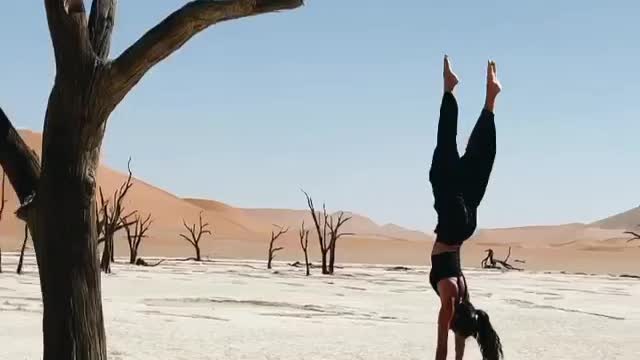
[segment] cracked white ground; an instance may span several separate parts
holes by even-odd
[[[221,261],[214,263],[199,264],[168,261],[154,268],[114,264],[112,275],[103,275],[103,302],[110,359],[319,359],[431,359],[434,355],[438,300],[428,282],[428,268],[413,268],[407,271],[393,271],[385,266],[348,266],[338,270],[335,276],[322,276],[316,268],[312,277],[306,278],[301,269],[277,263],[273,271],[267,271],[263,261]],[[465,269],[474,305],[487,311],[503,341],[506,359],[529,360],[558,359],[640,359],[640,280],[616,277],[516,272],[506,273]],[[20,276],[13,273],[17,259],[13,254],[3,254],[3,272],[0,276],[0,359],[40,359],[42,354],[40,289],[33,257],[27,257],[26,273]],[[474,342],[468,340],[466,360],[481,359]]]

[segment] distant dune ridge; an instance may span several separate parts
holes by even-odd
[[[238,208],[218,201],[205,199],[183,199],[138,179],[135,179],[125,204],[128,210],[137,210],[144,215],[151,213],[154,221],[148,236],[141,248],[141,256],[180,256],[191,255],[191,246],[178,236],[184,230],[183,219],[189,223],[196,222],[201,211],[204,220],[210,223],[214,231],[214,237],[203,240],[203,255],[212,257],[264,259],[269,236],[274,224],[290,228],[289,232],[278,241],[286,249],[277,255],[283,259],[299,259],[301,254],[298,242],[298,230],[303,220],[312,233],[310,240],[310,253],[316,262],[317,246],[311,217],[301,196],[301,209],[250,209]],[[477,266],[486,248],[494,248],[499,259],[508,247],[513,246],[513,259],[526,259],[525,268],[604,272],[640,272],[640,266],[635,265],[640,257],[640,243],[627,242],[628,236],[623,234],[624,230],[636,228],[640,221],[640,206],[617,215],[589,224],[572,224],[548,226],[534,226],[498,229],[480,229],[464,248],[463,259],[466,266]],[[344,231],[358,234],[340,240],[338,260],[345,262],[411,264],[428,264],[433,235],[392,224],[379,225],[366,216],[347,212],[353,218],[344,227]],[[12,215],[17,205],[17,197],[7,182],[7,203],[0,227],[0,245],[3,251],[15,251],[19,248],[25,227]],[[127,174],[113,170],[103,165],[98,169],[98,183],[108,198],[126,180]],[[41,134],[21,129],[21,134],[27,143],[39,154],[41,147]],[[121,240],[116,243],[116,255],[126,256],[126,242]],[[135,177],[135,155],[131,168]]]
[[[595,222],[590,225],[594,225],[592,226],[608,229],[638,229],[640,224],[640,206],[634,208],[624,212]]]

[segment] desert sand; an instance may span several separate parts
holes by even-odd
[[[264,262],[220,260],[201,264],[169,261],[155,268],[149,268],[115,264],[111,275],[103,275],[103,302],[110,359],[144,360],[169,359],[218,359],[222,360],[251,359],[327,359],[348,360],[433,359],[438,302],[427,282],[428,267],[416,267],[406,271],[393,271],[383,265],[348,265],[332,277],[321,276],[317,272],[307,279],[300,270],[278,262],[274,271],[265,270]],[[586,359],[639,359],[640,308],[636,305],[640,295],[640,280],[608,276],[588,276],[553,273],[511,272],[465,269],[473,301],[488,312],[503,341],[506,359],[530,360],[551,359],[581,360]],[[0,359],[39,359],[41,355],[41,299],[34,257],[27,257],[26,274],[19,276],[8,272],[0,275],[0,343],[12,346],[0,346]],[[468,339],[466,360],[481,360],[474,342]],[[5,270],[13,269],[17,259],[15,255],[4,254]]]
[[[277,255],[280,260],[302,260],[297,235],[299,227],[303,220],[309,229],[313,224],[308,210],[304,209],[305,203],[304,196],[300,194],[301,209],[244,209],[210,199],[184,199],[134,177],[134,184],[125,202],[126,209],[139,211],[142,215],[151,214],[154,221],[140,252],[143,257],[154,256],[184,257],[193,255],[191,246],[178,236],[183,230],[183,219],[190,223],[197,221],[200,212],[213,229],[215,235],[202,240],[204,256],[231,259],[265,259],[273,223],[292,229],[278,241],[285,249]],[[608,274],[640,274],[640,241],[628,242],[629,236],[623,234],[624,230],[633,228],[640,223],[640,207],[591,224],[572,224],[548,226],[533,226],[502,229],[482,229],[464,245],[463,264],[467,266],[478,266],[488,248],[495,249],[497,258],[506,256],[508,248],[512,247],[511,260],[522,260],[527,262],[515,264],[529,270],[552,270],[572,272]],[[433,242],[433,234],[407,229],[394,224],[378,224],[362,214],[347,213],[354,218],[343,229],[357,235],[340,239],[337,262],[350,263],[428,265],[430,248]],[[16,195],[7,184],[7,203],[4,216],[0,222],[0,246],[4,252],[19,250],[25,226],[11,214],[17,207]],[[126,179],[127,174],[102,165],[98,171],[98,183],[108,198]],[[27,143],[39,154],[41,146],[41,134],[21,129],[21,134]],[[116,234],[116,256],[127,256],[128,250],[123,232]],[[309,250],[315,262],[318,253],[317,239],[312,231]],[[135,156],[132,165],[135,176]],[[319,205],[322,199],[315,199]]]

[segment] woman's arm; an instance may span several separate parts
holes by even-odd
[[[466,339],[456,334],[455,337],[455,344],[456,360],[462,360],[464,355],[465,345],[465,341]]]
[[[438,321],[437,346],[436,351],[436,360],[446,360],[447,355],[448,335],[451,318],[452,318],[454,309],[454,305],[453,298],[445,297],[441,297],[441,307],[439,312]]]

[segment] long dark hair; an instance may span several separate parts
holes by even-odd
[[[472,336],[476,339],[484,360],[498,360],[503,358],[502,344],[498,335],[491,324],[489,316],[485,311],[475,308],[467,298],[456,305],[453,320],[452,318],[451,328],[456,334],[465,338]]]

